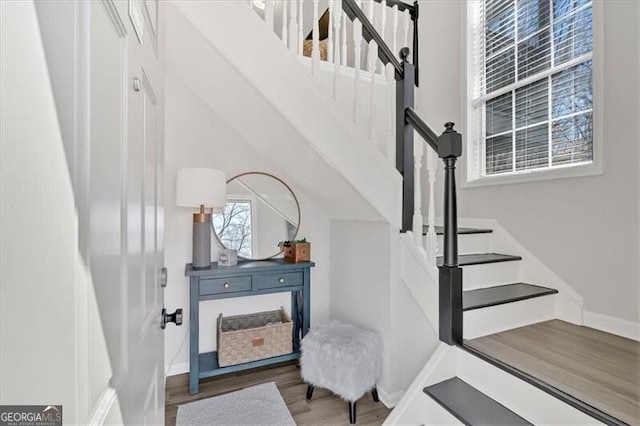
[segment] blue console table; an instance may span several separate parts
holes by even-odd
[[[190,263],[186,265],[185,275],[190,279],[190,368],[189,385],[191,394],[198,393],[200,379],[300,358],[300,340],[310,329],[310,268],[316,265],[312,262],[289,263],[280,258],[267,261],[244,261],[230,267],[218,267],[215,263],[208,269],[194,269]],[[217,352],[199,353],[199,301],[251,296],[279,292],[291,292],[291,315],[293,322],[293,353],[285,355],[227,367],[220,367],[218,363]]]

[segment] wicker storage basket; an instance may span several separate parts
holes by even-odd
[[[291,353],[292,347],[293,323],[285,309],[244,315],[225,317],[220,314],[217,320],[217,340],[218,364],[222,367],[244,363]]]

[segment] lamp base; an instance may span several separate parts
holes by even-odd
[[[210,225],[211,215],[209,214],[196,213],[194,216],[193,229],[192,264],[193,268],[209,268],[211,264],[211,232]]]

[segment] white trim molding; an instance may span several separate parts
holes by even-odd
[[[640,323],[627,320],[589,311],[584,311],[583,315],[584,325],[595,329],[623,337],[637,341],[640,341]]]
[[[401,390],[391,393],[386,392],[382,387],[378,386],[377,389],[379,398],[382,403],[389,409],[393,409],[400,401],[404,395],[406,391]]]
[[[475,177],[482,160],[483,150],[480,143],[474,141],[476,132],[474,132],[478,118],[475,111],[474,88],[475,71],[473,67],[474,62],[473,49],[468,48],[473,45],[474,29],[472,20],[477,14],[478,1],[467,1],[467,7],[462,7],[462,26],[464,45],[461,56],[463,62],[462,89],[463,121],[464,125],[461,131],[467,136],[464,150],[467,154],[460,164],[462,176],[460,188],[469,188],[580,177],[602,175],[604,171],[604,140],[604,78],[606,66],[604,62],[604,2],[595,0],[592,4],[593,10],[593,35],[594,39],[593,54],[593,161],[588,163],[539,169],[529,170],[499,175]]]

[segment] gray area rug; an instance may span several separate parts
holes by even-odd
[[[287,407],[274,382],[270,382],[219,396],[205,399],[179,406],[176,421],[177,426],[200,425],[296,425]]]

